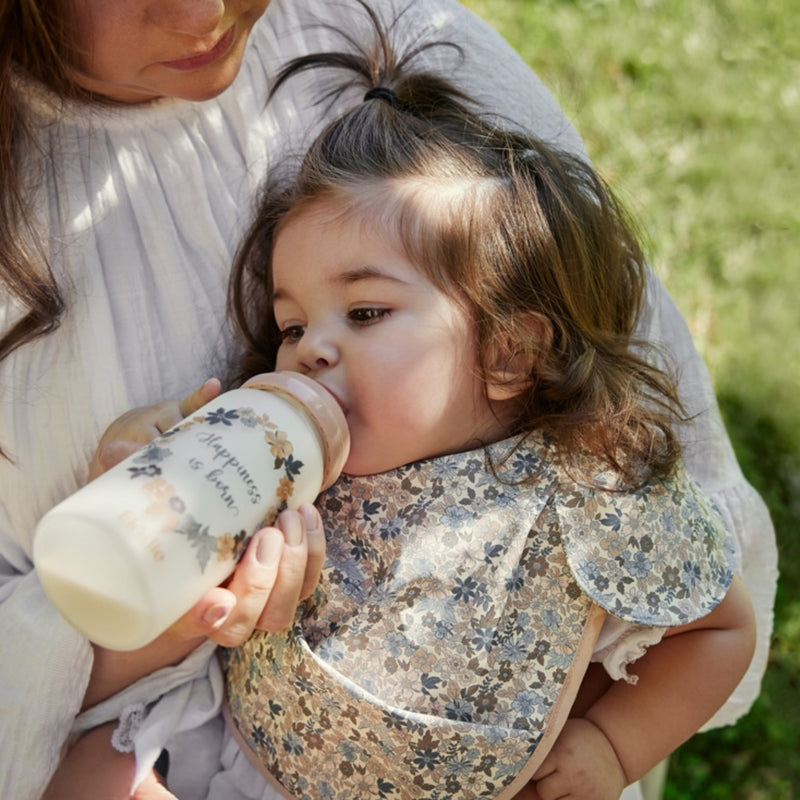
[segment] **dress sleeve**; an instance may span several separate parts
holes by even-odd
[[[647,299],[637,333],[661,348],[661,365],[673,369],[677,368],[679,391],[690,421],[681,431],[687,470],[714,503],[732,540],[735,551],[736,567],[750,596],[756,618],[757,636],[755,653],[747,672],[729,700],[704,728],[708,729],[733,724],[749,710],[760,691],[762,677],[767,665],[773,625],[773,611],[778,578],[778,555],[775,531],[765,502],[743,475],[723,424],[709,374],[693,343],[687,324],[663,285],[651,274],[647,288]]]
[[[687,624],[708,614],[722,601],[732,580],[734,563],[733,549],[719,515],[680,464],[673,476],[661,482],[649,484],[634,493],[578,486],[555,499],[568,564],[579,586],[591,599],[616,616],[639,625],[669,627]]]
[[[59,762],[75,716],[78,712],[88,682],[92,661],[91,646],[58,613],[46,598],[35,572],[24,574],[5,574],[8,563],[3,553],[0,557],[0,629],[3,633],[3,645],[0,652],[0,797],[22,800],[38,800]]]

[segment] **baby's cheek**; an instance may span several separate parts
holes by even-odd
[[[291,349],[282,344],[278,348],[276,356],[276,370],[296,370],[297,366],[296,361],[292,356]]]

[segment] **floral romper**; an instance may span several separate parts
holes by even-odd
[[[666,627],[685,624],[710,612],[723,598],[732,578],[732,552],[720,519],[681,466],[673,477],[632,492],[611,490],[613,475],[598,471],[588,458],[574,459],[569,472],[592,476],[592,486],[576,483],[557,462],[548,438],[536,435],[515,451],[508,440],[480,450],[433,458],[378,475],[342,478],[317,500],[329,542],[322,582],[288,633],[257,633],[242,647],[224,651],[229,726],[255,764],[287,797],[332,800],[424,798],[430,800],[514,797],[541,763],[565,721],[607,612],[639,625]]]

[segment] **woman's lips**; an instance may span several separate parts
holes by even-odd
[[[197,69],[212,63],[227,54],[233,44],[235,36],[235,24],[224,34],[211,49],[203,53],[173,60],[160,62],[162,66],[172,69],[185,71]]]

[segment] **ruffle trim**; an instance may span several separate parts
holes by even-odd
[[[665,632],[666,628],[632,625],[617,621],[625,628],[619,637],[614,642],[598,650],[593,654],[592,661],[601,662],[608,675],[615,681],[622,680],[629,684],[634,685],[638,682],[638,675],[628,673],[628,667],[640,659],[646,652],[648,648],[660,642]],[[613,621],[614,617],[607,618]]]

